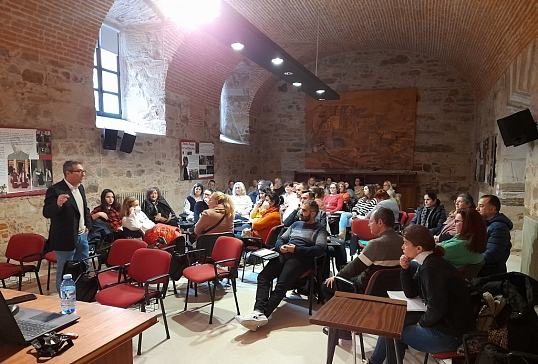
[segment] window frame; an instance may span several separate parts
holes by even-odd
[[[93,70],[95,70],[97,74],[97,79],[98,85],[93,84],[94,96],[97,92],[99,110],[96,109],[96,115],[99,116],[118,119],[122,119],[123,113],[122,102],[121,75],[120,50],[119,43],[120,31],[112,27],[102,23],[99,34],[94,54],[94,65]],[[102,48],[102,28],[105,26],[115,31],[118,38],[116,42],[118,46],[116,54],[116,67],[117,71],[110,70],[102,66],[101,52]],[[103,74],[104,72],[116,75],[117,81],[117,93],[103,90]],[[118,100],[118,114],[103,111],[104,109],[104,95],[108,94],[116,96]],[[92,84],[93,82],[93,76],[92,78]]]

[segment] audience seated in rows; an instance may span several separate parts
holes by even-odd
[[[443,228],[443,224],[446,220],[446,212],[444,207],[437,198],[436,194],[432,192],[429,192],[424,195],[424,205],[420,206],[417,210],[413,218],[410,223],[410,225],[421,225],[427,227],[433,235],[437,235]]]
[[[233,187],[233,194],[231,197],[235,210],[235,219],[238,219],[247,221],[250,215],[250,210],[251,212],[253,206],[252,201],[249,196],[247,196],[244,184],[241,182],[236,182]]]
[[[230,196],[218,191],[212,194],[207,201],[208,209],[202,212],[198,221],[194,227],[194,232],[197,236],[210,233],[218,233],[233,232],[234,210],[233,203]]]
[[[203,201],[203,195],[204,189],[203,185],[199,183],[195,183],[192,188],[189,195],[186,198],[184,202],[183,211],[182,217],[187,221],[195,221],[194,215],[194,211],[196,202]]]
[[[483,195],[477,205],[477,210],[485,220],[487,228],[488,240],[484,254],[485,264],[478,276],[485,276],[507,272],[506,263],[510,254],[510,250],[512,246],[511,241],[510,231],[513,227],[513,223],[504,214],[500,213],[501,204],[499,198],[494,195]]]
[[[301,209],[302,205],[308,201],[315,201],[315,193],[311,191],[305,191],[301,193],[301,204],[288,215],[283,221],[283,226],[287,227],[291,226],[294,222],[301,220]],[[323,226],[327,226],[326,212],[320,209],[316,216],[315,220]],[[299,191],[297,194],[299,195]]]
[[[285,209],[280,209],[283,210],[282,219],[285,220],[289,215],[294,214],[301,205],[301,197],[302,193],[306,188],[306,183],[294,183],[289,193],[288,190],[284,196],[284,203]]]
[[[456,200],[454,201],[455,205],[455,209],[448,214],[447,218],[443,224],[443,227],[439,234],[434,236],[436,243],[451,239],[456,233],[455,218],[458,209],[476,209],[473,197],[469,194],[465,193],[457,196]]]
[[[389,194],[383,190],[378,190],[374,195],[375,200],[376,198],[377,204],[366,214],[366,218],[370,218],[371,214],[379,208],[383,207],[387,208],[393,212],[394,216],[394,220],[397,222],[399,218],[399,208],[397,204],[394,200],[390,198]]]
[[[476,330],[472,299],[466,282],[457,269],[443,258],[444,248],[435,245],[432,233],[424,226],[416,225],[406,227],[403,233],[404,242],[402,248],[404,255],[400,258],[402,287],[406,297],[413,298],[419,296],[426,303],[426,312],[407,311],[398,349],[403,362],[406,348],[410,346],[419,351],[429,353],[454,351],[461,345],[463,335]],[[369,360],[370,364],[382,364],[386,358],[386,338],[379,337],[373,353]]]
[[[486,226],[483,218],[475,209],[458,209],[454,221],[456,229],[456,235],[448,240],[442,242],[437,245],[443,247],[445,251],[444,258],[458,269],[465,265],[478,264],[484,261],[483,253],[486,251],[487,237]]]
[[[111,189],[104,189],[101,194],[100,200],[101,204],[94,208],[90,214],[93,221],[92,228],[88,235],[88,241],[105,240],[108,242],[112,242],[121,231],[122,225],[121,207],[118,201],[116,201],[116,197],[114,193]]]
[[[149,187],[146,192],[146,198],[142,204],[142,210],[145,214],[152,222],[157,223],[161,223],[173,226],[179,226],[179,220],[176,215],[174,211],[162,195],[157,187]]]
[[[279,252],[279,256],[270,260],[258,275],[257,282],[256,300],[254,306],[254,311],[250,314],[245,316],[237,315],[236,320],[245,327],[252,331],[256,331],[260,327],[266,325],[269,317],[278,306],[288,290],[292,289],[294,283],[306,272],[314,267],[314,258],[324,254],[326,250],[327,238],[326,228],[315,221],[319,209],[316,201],[309,201],[302,205],[301,220],[291,225],[278,239],[274,249]],[[273,282],[277,277],[278,279],[272,291]]]

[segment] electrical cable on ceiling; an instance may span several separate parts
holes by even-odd
[[[317,29],[316,48],[316,52],[315,71],[315,76],[317,77],[318,64],[319,46],[319,38],[320,22],[320,18],[318,13],[317,24]]]

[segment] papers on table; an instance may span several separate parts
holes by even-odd
[[[252,254],[263,259],[269,260],[275,258],[279,256],[278,252],[276,252],[276,251],[264,248],[257,250],[252,252],[251,254]]]
[[[407,311],[421,311],[425,312],[426,311],[426,307],[421,298],[420,297],[412,298],[407,298],[404,293],[403,291],[387,291],[389,298],[395,299],[402,300],[407,302]]]

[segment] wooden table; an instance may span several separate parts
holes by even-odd
[[[6,343],[0,343],[0,363],[6,362],[10,364],[29,363],[93,363],[114,364],[133,363],[133,355],[132,338],[158,322],[156,314],[143,313],[135,311],[77,301],[76,315],[81,317],[78,322],[61,331],[66,332],[72,332],[78,334],[80,338],[73,340],[74,346],[58,356],[50,359],[39,359],[31,354],[36,352],[32,346],[24,346]],[[60,306],[60,298],[37,295],[38,299],[18,304],[22,307],[33,308],[54,312],[59,312]],[[6,299],[27,293],[6,289],[0,289]]]
[[[335,349],[338,342],[337,329],[372,334],[385,337],[391,339],[396,339],[400,338],[407,308],[406,302],[387,298],[336,291],[335,296],[319,309],[310,319],[310,323],[329,327],[327,355],[326,364],[332,363]],[[387,354],[387,359],[392,357],[390,350]],[[399,363],[401,363],[401,358],[397,358]],[[395,354],[398,356],[398,349]],[[355,357],[355,349],[353,351]]]

